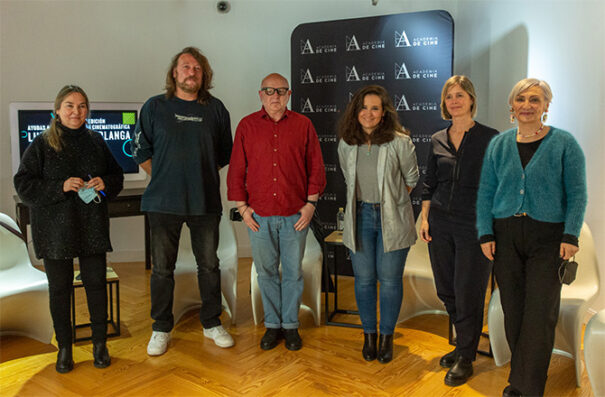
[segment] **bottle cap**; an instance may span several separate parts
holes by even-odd
[[[344,211],[344,208],[343,207],[339,207],[339,211]]]

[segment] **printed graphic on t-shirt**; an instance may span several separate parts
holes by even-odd
[[[203,118],[202,117],[190,116],[180,115],[175,113],[174,115],[176,120],[178,123],[183,122],[200,122],[200,124],[203,120]]]

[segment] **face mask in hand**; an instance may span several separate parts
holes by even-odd
[[[102,201],[101,200],[94,188],[88,188],[86,183],[83,187],[78,190],[78,195],[81,199],[83,201],[87,204],[89,204],[92,200],[96,203],[100,203]]]

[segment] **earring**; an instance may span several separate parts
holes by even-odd
[[[545,122],[546,122],[546,121],[548,117],[547,113],[544,113],[542,117],[542,121]]]
[[[513,124],[515,123],[515,117],[513,113],[511,113],[510,116],[510,123]]]

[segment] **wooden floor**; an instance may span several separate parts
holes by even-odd
[[[146,347],[151,331],[149,295],[149,271],[145,271],[142,263],[113,264],[120,277],[122,336],[111,338],[108,343],[113,365],[103,370],[93,368],[91,342],[79,342],[74,349],[75,369],[66,375],[55,372],[56,345],[46,345],[24,337],[1,337],[0,342],[0,396],[152,396],[167,395],[190,396],[350,396],[499,396],[507,383],[508,367],[496,367],[492,359],[480,355],[475,363],[475,374],[467,384],[456,388],[446,387],[442,381],[446,372],[438,365],[439,357],[452,349],[447,342],[447,317],[436,315],[420,316],[398,325],[395,332],[394,360],[386,365],[375,362],[366,363],[361,357],[362,331],[358,329],[325,326],[315,327],[310,313],[301,311],[301,334],[304,345],[299,352],[290,352],[282,345],[266,353],[258,347],[265,328],[254,325],[251,312],[249,290],[250,260],[240,260],[238,292],[238,325],[231,326],[228,316],[223,314],[223,322],[235,338],[236,344],[232,349],[217,348],[211,340],[205,339],[195,311],[189,313],[175,326],[172,343],[167,353],[158,357],[148,357]],[[592,396],[585,370],[581,388],[575,388],[574,365],[571,359],[554,355],[550,368],[546,396]],[[340,302],[352,301],[352,283],[339,280],[339,287],[343,293]],[[78,318],[85,319],[87,309],[81,296],[77,302]]]

